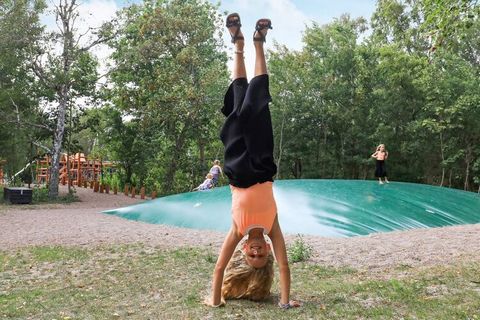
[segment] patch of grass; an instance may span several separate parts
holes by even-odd
[[[33,256],[33,260],[39,262],[46,262],[65,261],[72,260],[77,261],[81,261],[85,260],[88,256],[87,250],[78,248],[67,248],[59,246],[54,246],[50,247],[34,247],[29,250]]]
[[[206,256],[205,257],[206,262],[213,264],[216,264],[218,257],[212,253],[211,252],[207,252]]]
[[[28,253],[28,251],[19,251],[15,253],[8,253],[0,251],[0,272],[9,271],[21,268],[22,266],[26,266],[29,260]]]
[[[480,303],[479,262],[475,262],[422,269],[410,268],[408,273],[399,270],[399,278],[391,271],[388,279],[380,279],[350,268],[334,268],[306,263],[291,264],[292,284],[292,298],[301,300],[305,305],[301,308],[284,311],[275,306],[278,299],[278,271],[272,290],[272,298],[268,301],[258,303],[240,300],[228,301],[226,307],[215,309],[205,307],[200,303],[209,292],[211,277],[216,257],[211,251],[195,248],[165,250],[137,245],[112,245],[87,249],[76,247],[43,247],[27,248],[14,252],[0,252],[0,318],[59,319],[172,319],[396,319],[479,319]]]
[[[8,257],[6,253],[0,252],[0,269],[1,267],[0,271],[3,271],[3,266],[6,265]]]

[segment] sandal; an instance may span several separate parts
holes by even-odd
[[[234,34],[230,34],[231,36],[231,42],[234,43],[238,40],[244,40],[244,36],[239,36],[241,25],[242,27],[240,17],[237,13],[233,13],[229,15],[228,15],[226,19],[226,26],[227,28],[234,27],[238,27],[235,33]]]
[[[272,29],[271,20],[269,19],[259,19],[256,23],[254,34],[253,41],[265,42],[266,40],[266,34],[262,34],[260,31],[267,29]],[[255,33],[257,33],[258,31],[259,36],[255,37]]]

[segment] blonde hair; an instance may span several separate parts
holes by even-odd
[[[274,275],[273,268],[273,256],[271,252],[268,253],[266,266],[257,269],[247,264],[245,256],[242,250],[236,250],[227,267],[226,270],[222,287],[222,295],[224,299],[247,299],[255,301],[264,300],[269,297]]]
[[[218,160],[214,160],[213,164],[214,162],[214,165],[220,165],[220,161]]]

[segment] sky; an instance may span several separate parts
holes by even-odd
[[[272,48],[274,40],[280,44],[284,45],[293,50],[300,50],[302,46],[302,31],[314,21],[320,24],[325,24],[344,13],[348,13],[352,17],[361,17],[370,18],[375,9],[376,0],[222,0],[219,11],[238,12],[242,20],[242,29],[247,40],[253,35],[255,23],[259,18],[271,18],[273,29],[269,31],[267,38],[266,49]],[[116,11],[132,3],[139,3],[141,0],[83,0],[79,10],[83,21],[79,28],[80,32],[87,30],[88,26],[100,26],[104,21],[108,21],[114,16]],[[248,66],[253,65],[253,54],[248,54],[254,50],[251,41],[246,41],[245,52],[245,57],[248,73]],[[104,46],[97,47],[95,52],[102,66],[110,53],[109,49]],[[56,27],[53,16],[44,16],[42,20],[50,30]],[[234,51],[228,33],[224,32],[224,41],[230,53]],[[46,0],[51,5],[59,0]],[[207,0],[217,4],[218,0]]]
[[[268,38],[274,39],[279,43],[296,50],[301,49],[302,32],[306,25],[310,25],[312,21],[323,24],[330,22],[335,18],[345,13],[349,14],[353,17],[361,17],[370,18],[376,6],[376,0],[222,0],[220,7],[220,11],[236,12],[240,14],[242,20],[242,24],[245,28],[245,34],[253,33],[254,26],[257,19],[267,17],[272,20],[273,31]],[[126,6],[130,3],[138,3],[138,0],[115,0],[116,5],[120,7]],[[217,0],[208,0],[213,3],[217,3]],[[227,35],[225,38],[227,44],[229,40]],[[268,42],[272,44],[273,40]]]

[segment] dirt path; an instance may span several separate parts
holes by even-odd
[[[115,243],[132,243],[139,242],[164,248],[173,248],[181,246],[196,246],[211,247],[216,251],[220,249],[225,232],[195,230],[163,225],[156,225],[133,221],[100,213],[104,210],[130,205],[142,201],[121,195],[111,195],[93,193],[91,189],[78,188],[77,193],[82,202],[67,204],[24,206],[0,206],[0,250],[9,250],[30,245],[86,245],[91,246]],[[312,236],[304,236],[305,241],[314,247],[313,262],[333,266],[350,266],[358,269],[383,270],[400,266],[409,267],[426,266],[472,260],[480,261],[480,224],[429,229],[419,229],[407,231],[374,234],[367,236],[341,239]],[[286,235],[287,242],[292,242],[295,236]]]

